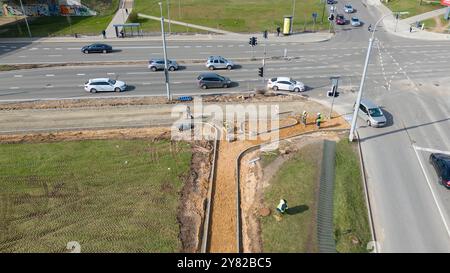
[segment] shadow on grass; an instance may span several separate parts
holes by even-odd
[[[302,213],[308,210],[309,208],[309,206],[305,205],[301,205],[297,206],[290,208],[287,209],[286,214],[290,215],[294,215]]]

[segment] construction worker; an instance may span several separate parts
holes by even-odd
[[[281,213],[282,214],[284,214],[288,208],[287,201],[284,199],[280,199],[280,202],[277,207],[277,211]]]
[[[306,126],[307,122],[307,117],[308,113],[305,111],[304,110],[301,117],[301,121],[304,126]]]
[[[320,127],[322,120],[321,113],[317,113],[317,117],[316,121],[317,129],[320,129]]]

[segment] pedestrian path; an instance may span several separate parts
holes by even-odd
[[[449,9],[446,7],[444,8],[443,8],[428,12],[414,16],[401,20],[403,22],[407,24],[413,24],[413,23],[422,21],[445,14],[445,12]]]
[[[133,4],[134,0],[121,0],[119,6],[119,8],[108,26],[106,30],[106,38],[112,38],[116,37],[116,32],[114,26],[114,25],[119,24],[124,24],[127,20],[132,11]],[[119,33],[122,29],[118,29]]]

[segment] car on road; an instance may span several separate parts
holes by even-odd
[[[327,0],[327,4],[331,5],[335,3],[335,0]]]
[[[126,90],[127,86],[125,82],[116,80],[113,80],[109,78],[97,78],[93,79],[90,79],[85,83],[84,88],[86,92],[96,93],[97,92],[106,92],[110,91],[121,92]]]
[[[359,116],[366,121],[367,125],[373,127],[381,127],[386,125],[387,121],[387,120],[380,107],[373,103],[367,99],[361,99],[361,102],[359,107],[360,111],[358,111]]]
[[[94,44],[88,45],[81,48],[81,52],[86,54],[93,53],[110,53],[113,51],[112,46],[105,44],[100,44],[96,43]]]
[[[230,87],[231,83],[232,83],[230,79],[226,77],[224,77],[215,73],[202,73],[204,74],[200,74],[197,78],[198,84],[199,87],[203,89],[212,88],[226,88]]]
[[[339,14],[337,14],[335,20],[336,24],[340,25],[344,25],[346,24],[346,20],[344,16],[345,15]]]
[[[150,60],[149,61],[148,68],[153,71],[162,70],[166,69],[165,68],[165,63],[164,59],[152,59]],[[168,62],[168,70],[173,71],[178,70],[179,67],[176,61],[172,60],[167,60]]]
[[[345,12],[348,13],[353,13],[354,11],[354,10],[351,4],[345,4],[344,9]]]
[[[267,88],[275,91],[280,90],[292,91],[297,92],[302,92],[306,90],[305,86],[302,82],[293,80],[291,78],[287,77],[275,77],[277,78],[272,78],[268,80],[267,84]]]
[[[226,69],[230,70],[234,68],[234,63],[220,56],[210,56],[207,60],[205,65],[206,65],[207,68],[211,70],[218,69]]]
[[[352,17],[351,20],[351,25],[354,26],[360,26],[361,24],[361,20],[360,22],[359,18],[355,17]]]
[[[432,153],[429,158],[429,160],[431,164],[434,168],[438,176],[439,180],[439,182],[447,188],[450,189],[450,155],[446,154],[438,153]]]

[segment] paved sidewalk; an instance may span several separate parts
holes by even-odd
[[[383,25],[386,30],[391,34],[405,38],[416,39],[420,40],[441,41],[450,41],[450,34],[444,34],[431,32],[415,28],[414,27],[412,32],[410,32],[410,25],[408,21],[400,20],[397,23],[394,16],[386,16],[383,20]],[[378,0],[365,0],[369,8],[377,8],[381,15],[381,16],[385,16],[387,14],[392,14],[392,11],[383,4]],[[417,15],[416,17],[421,15]],[[414,22],[418,20],[416,19]]]
[[[408,24],[412,24],[418,21],[422,21],[445,14],[448,8],[446,7],[444,8],[443,8],[428,12],[414,16],[401,20],[403,22]]]
[[[133,4],[134,0],[121,0],[119,5],[119,9],[117,11],[115,15],[106,29],[106,36],[107,38],[111,38],[116,37],[116,34],[115,29],[113,25],[118,24],[124,24],[127,20],[132,11]],[[118,30],[120,34],[121,29],[119,28]]]

